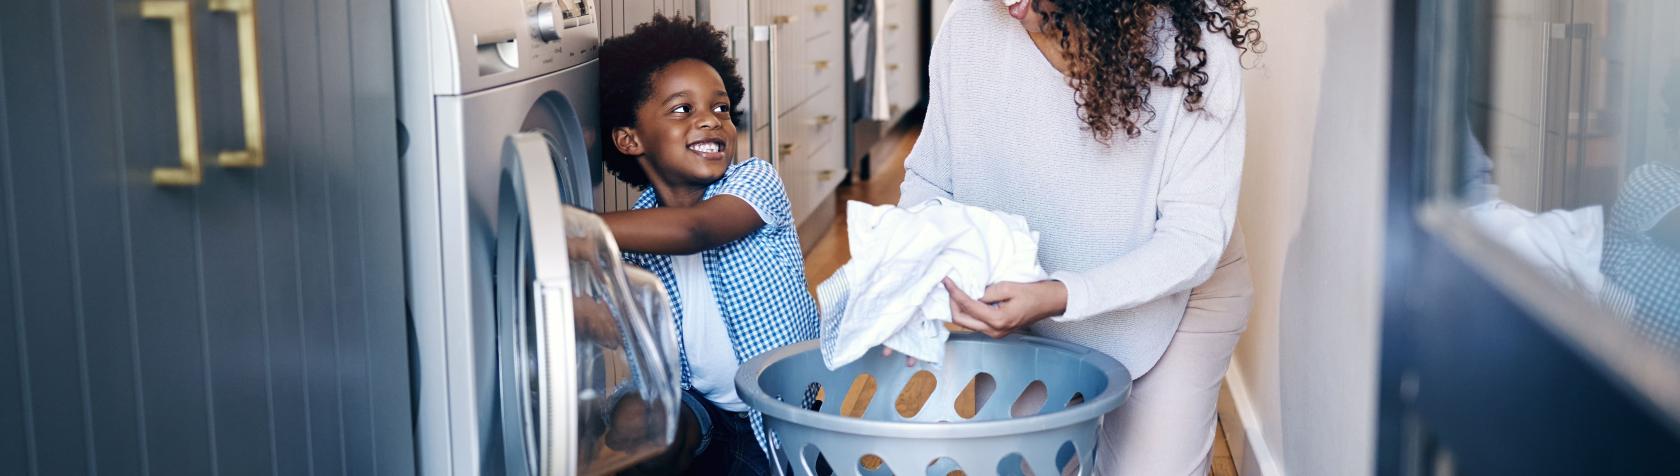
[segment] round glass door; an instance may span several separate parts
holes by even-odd
[[[611,474],[664,451],[674,436],[679,394],[674,376],[674,324],[664,303],[645,302],[654,296],[663,301],[664,289],[647,290],[648,280],[629,280],[612,236],[597,216],[565,205],[567,175],[555,169],[565,155],[555,153],[555,139],[541,132],[510,135],[504,146],[503,171],[499,193],[496,273],[496,317],[501,419],[506,466],[511,474]]]

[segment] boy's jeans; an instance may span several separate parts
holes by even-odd
[[[747,413],[726,411],[716,406],[702,395],[692,390],[684,391],[683,402],[687,409],[693,411],[698,420],[701,434],[701,443],[696,450],[696,458],[688,469],[687,474],[704,475],[755,476],[766,476],[776,474],[757,442]]]

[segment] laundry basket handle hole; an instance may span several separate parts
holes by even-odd
[[[826,396],[824,389],[820,383],[813,382],[808,384],[804,393],[801,403],[802,408],[813,411],[820,411],[823,406],[824,400]]]
[[[1085,398],[1082,392],[1076,392],[1070,399],[1065,406],[1066,408],[1070,408],[1085,402]]]
[[[1058,450],[1055,460],[1055,466],[1060,469],[1054,474],[1067,475],[1075,475],[1080,474],[1081,466],[1081,459],[1077,449],[1072,441],[1066,441]]]
[[[1018,418],[1037,415],[1044,406],[1047,398],[1047,389],[1042,380],[1033,380],[1016,399],[1011,408],[1011,417]]]
[[[960,476],[966,474],[957,462],[949,457],[941,457],[930,461],[925,473],[928,476]]]
[[[873,454],[866,454],[858,460],[858,468],[859,472],[865,475],[888,475],[893,474],[889,466],[886,465],[884,461],[880,456]]]
[[[857,374],[842,401],[840,410],[842,416],[861,418],[872,402],[877,388],[877,382],[873,375],[865,372]]]
[[[965,419],[973,419],[990,399],[997,387],[996,379],[988,373],[980,372],[974,376],[958,395],[954,403],[956,414]]]
[[[932,395],[937,386],[937,378],[930,372],[926,370],[919,370],[909,379],[899,393],[895,407],[900,416],[907,419],[915,417],[920,412]]]
[[[997,474],[1001,476],[1037,476],[1028,464],[1026,459],[1019,453],[1010,453],[999,462],[997,469]]]

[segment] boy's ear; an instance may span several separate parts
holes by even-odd
[[[639,157],[644,155],[645,151],[641,142],[635,131],[631,128],[627,127],[619,127],[612,130],[612,140],[613,144],[621,154],[632,157]]]

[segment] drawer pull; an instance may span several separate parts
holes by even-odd
[[[887,71],[896,71],[900,69],[900,65],[896,63],[891,63],[886,66]]]
[[[900,25],[897,23],[889,23],[886,28],[890,31],[896,31],[900,29]]]
[[[785,15],[773,16],[772,23],[776,25],[784,25],[792,23],[799,21],[798,20],[797,16]]]
[[[827,12],[829,9],[829,5],[825,3],[813,4],[812,8],[814,12],[819,14]]]
[[[814,121],[815,125],[819,126],[825,126],[831,124],[834,120],[834,116],[830,115],[818,115]]]
[[[813,63],[816,70],[820,72],[827,69],[829,65],[829,61],[825,60],[820,60]]]
[[[817,177],[820,182],[825,182],[829,180],[834,176],[835,172],[834,170],[822,170],[818,172]]]
[[[265,162],[263,101],[261,95],[260,63],[257,27],[255,16],[254,0],[212,0],[209,5],[212,11],[231,13],[235,16],[239,57],[240,78],[245,147],[241,150],[223,150],[218,155],[218,163],[224,167],[254,168],[263,166]]]
[[[779,154],[784,157],[794,154],[798,149],[797,144],[791,143],[784,143],[780,145]]]
[[[159,167],[152,170],[152,181],[159,186],[198,186],[202,181],[202,170],[200,162],[198,100],[196,89],[196,66],[192,18],[190,3],[184,0],[146,0],[141,3],[141,16],[146,19],[167,20],[170,24],[178,137],[180,167]]]

